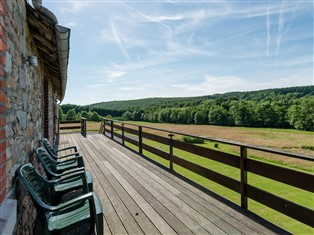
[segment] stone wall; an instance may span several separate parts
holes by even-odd
[[[6,124],[5,128],[7,144],[6,145],[6,169],[7,181],[6,188],[11,189],[16,169],[21,165],[29,161],[29,157],[33,154],[35,149],[39,146],[39,142],[42,137],[42,104],[43,82],[44,73],[42,67],[32,67],[22,62],[22,56],[35,55],[40,59],[37,53],[27,26],[25,5],[17,1],[7,1],[7,12],[8,16],[6,19],[7,33],[6,64],[5,68],[6,76]]]
[[[2,1],[0,4],[0,121],[0,177],[0,204],[6,196],[6,147],[5,130],[6,120],[5,122],[6,108],[6,81],[5,77],[6,57],[6,44],[7,38],[6,25],[5,20],[7,15],[6,6],[6,2]]]
[[[41,144],[40,141],[44,135],[44,84],[45,75],[44,71],[43,62],[36,50],[36,46],[29,32],[28,25],[26,19],[26,1],[22,0],[0,0],[0,205],[4,198],[16,198],[18,202],[18,221],[15,232],[17,234],[32,234],[36,219],[36,212],[26,191],[19,183],[15,184],[16,180],[15,173],[18,167],[30,161],[38,168],[38,163],[34,159],[34,150]],[[46,115],[48,122],[48,139],[53,140],[54,133],[53,129],[54,111],[56,104],[54,97],[54,90],[50,81],[48,81],[48,106]],[[23,62],[22,56],[36,55],[38,59],[38,67],[31,67]]]
[[[50,142],[53,142],[55,133],[54,132],[54,125],[55,115],[56,103],[55,96],[52,84],[51,82],[48,82],[48,86],[45,92],[47,92],[47,102],[49,111],[46,118],[45,123],[46,121],[46,126],[47,130],[45,134],[45,137],[49,139]]]

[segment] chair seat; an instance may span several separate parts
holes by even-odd
[[[57,192],[61,192],[65,191],[70,188],[73,189],[77,187],[81,187],[83,184],[83,182],[81,178],[77,178],[79,179],[70,179],[66,181],[63,181],[62,184],[58,184],[54,186],[55,191]],[[92,192],[93,190],[93,180],[91,172],[87,171],[85,172],[86,176],[86,179],[88,187],[89,192]]]
[[[71,169],[76,167],[80,167],[78,166],[78,162],[75,160],[73,160],[73,161],[65,163],[59,163],[57,166],[57,170],[60,171],[60,170],[62,171],[66,170],[70,168]]]
[[[89,203],[87,199],[82,207],[81,205],[75,210],[70,211],[64,210],[56,212],[48,213],[47,212],[48,222],[48,227],[49,231],[58,231],[70,228],[78,224],[82,224],[90,220],[90,214]],[[102,219],[103,214],[102,210],[102,206],[100,201],[96,194],[93,194],[96,210],[96,215],[98,219]]]
[[[50,213],[46,216],[49,217],[48,222],[48,227],[49,231],[62,230],[66,228],[70,228],[78,224],[84,223],[89,220],[90,216],[88,201],[89,200],[87,200],[84,205],[75,210],[69,211],[70,212],[65,211],[65,212],[60,211],[55,214],[54,213]]]

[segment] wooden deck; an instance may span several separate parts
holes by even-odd
[[[86,168],[92,172],[94,181],[94,190],[101,199],[104,211],[105,234],[271,234],[284,232],[262,220],[258,221],[237,209],[230,207],[154,164],[105,136],[98,134],[87,135],[87,139],[78,134],[62,134],[60,138],[60,146],[76,145],[84,159]]]

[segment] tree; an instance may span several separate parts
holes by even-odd
[[[90,120],[91,118],[91,122],[92,121],[98,122],[101,121],[101,116],[95,111],[93,111]]]
[[[158,121],[158,122],[163,123],[169,123],[170,117],[170,109],[166,108],[167,109],[163,109],[159,112]]]
[[[254,120],[254,114],[252,106],[252,102],[245,101],[235,102],[233,100],[233,104],[231,108],[230,107],[230,112],[234,120],[236,126],[253,126]]]
[[[300,130],[314,131],[314,98],[313,96],[308,98],[303,98],[299,104],[292,105],[288,110],[288,117],[289,123],[297,129]]]
[[[66,119],[69,120],[76,120],[76,111],[75,113],[74,109],[70,109],[67,113],[66,115]]]
[[[172,108],[174,109],[170,109],[170,113],[169,120],[170,123],[179,123],[177,118],[178,116],[178,108]]]
[[[132,113],[129,111],[127,111],[123,113],[122,118],[126,120],[132,120]]]
[[[63,120],[64,118],[64,114],[62,109],[61,106],[58,106],[58,118],[59,120]]]
[[[82,111],[81,113],[81,117],[88,119],[89,119],[89,115],[87,111]]]
[[[77,113],[76,118],[76,120],[81,120],[81,113],[79,113],[81,112]]]
[[[195,124],[199,125],[203,124],[207,124],[207,112],[204,110],[200,110],[196,112],[194,118],[194,120]]]
[[[223,126],[227,125],[231,125],[233,124],[231,116],[228,112],[227,110],[220,106],[216,105],[212,107],[211,108],[208,115],[208,123],[212,125],[223,125]]]
[[[190,115],[187,108],[181,108],[178,113],[177,115],[177,119],[178,123],[185,124],[189,124],[190,122],[189,114]]]

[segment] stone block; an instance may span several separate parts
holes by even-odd
[[[26,71],[23,67],[20,67],[19,70],[19,85],[21,89],[25,89],[27,84],[27,80]]]
[[[7,74],[11,74],[12,70],[12,57],[7,51],[6,53],[6,57],[5,55],[6,61],[4,69]]]
[[[17,217],[17,201],[12,199],[7,199],[5,200],[4,200],[0,207],[0,234],[12,234],[16,223]]]
[[[25,130],[26,129],[27,121],[27,113],[24,111],[17,111],[16,116],[17,114],[17,118],[22,130]]]

